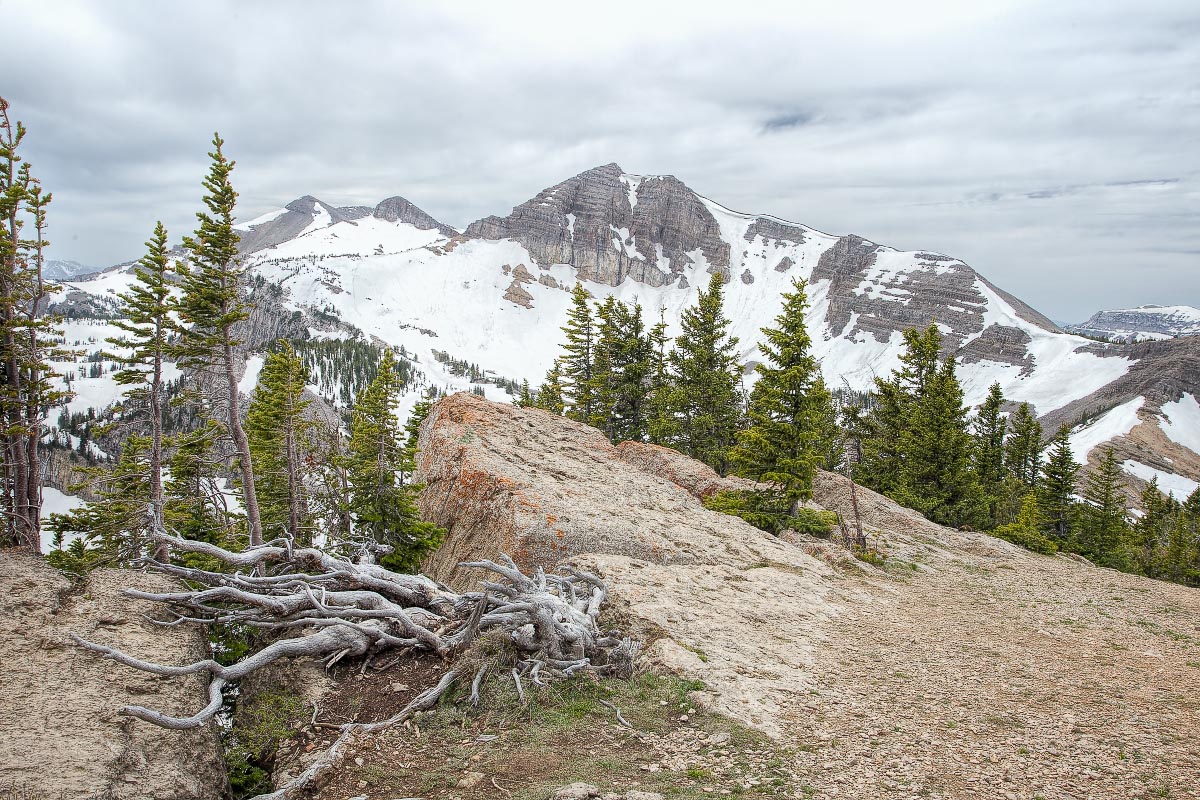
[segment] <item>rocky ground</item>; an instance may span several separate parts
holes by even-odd
[[[795,763],[810,797],[882,797],[1113,798],[1200,798],[1200,592],[1081,565],[1067,559],[1015,554],[1005,558],[977,558],[918,572],[910,580],[876,581],[825,628],[827,636],[817,649],[810,690],[788,714],[787,740],[799,747]]]

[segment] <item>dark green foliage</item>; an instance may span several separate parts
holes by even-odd
[[[238,258],[238,236],[232,225],[237,194],[229,180],[235,164],[224,156],[222,139],[214,133],[210,171],[204,182],[206,210],[197,213],[198,226],[193,236],[185,237],[183,243],[189,257],[179,265],[182,294],[179,306],[180,316],[186,327],[176,354],[183,365],[204,369],[210,367],[214,356],[223,354],[224,348],[238,344],[231,336],[231,327],[249,316],[241,297],[244,269]]]
[[[728,335],[730,323],[723,310],[723,279],[721,273],[714,273],[706,291],[701,291],[696,306],[686,309],[681,316],[681,332],[670,355],[671,386],[669,405],[678,433],[667,443],[689,456],[707,464],[723,475],[728,467],[728,454],[741,421],[740,368],[736,359],[737,339]]]
[[[1004,460],[1005,471],[1024,486],[1031,488],[1036,487],[1039,478],[1041,457],[1043,451],[1042,438],[1043,430],[1027,403],[1022,403],[1009,419],[1008,427],[1010,432],[1005,443]]]
[[[757,528],[776,535],[787,530],[824,538],[829,536],[838,522],[836,513],[796,505],[783,490],[752,491],[748,490],[725,490],[703,498],[702,502],[705,508],[738,517]]]
[[[1016,521],[997,527],[992,533],[996,536],[1033,551],[1044,554],[1052,554],[1058,551],[1058,546],[1043,533],[1046,521],[1038,505],[1036,492],[1028,491],[1023,500],[1020,512]]]
[[[1003,395],[998,382],[990,387],[988,396],[980,407],[974,422],[975,453],[973,459],[976,479],[987,506],[986,527],[993,527],[999,523],[999,511],[1003,494],[1003,484],[1007,477],[1007,469],[1005,463],[1005,437],[1007,430],[1007,421],[1002,413]]]
[[[702,502],[706,509],[737,516],[755,527],[776,535],[781,531],[788,528],[794,506],[794,502],[789,499],[786,491],[782,489],[760,491],[742,490],[731,490],[721,491],[704,498]]]
[[[565,335],[564,353],[560,360],[562,394],[566,407],[566,416],[590,424],[595,414],[594,381],[594,365],[595,327],[588,294],[581,283],[577,283],[572,293],[572,304],[566,325],[562,329]]]
[[[646,436],[647,420],[646,390],[651,368],[651,343],[646,334],[640,305],[629,306],[610,297],[596,309],[597,329],[592,378],[593,413],[590,423],[604,432],[614,444],[627,440],[641,441]]]
[[[940,335],[936,327],[932,325],[924,331],[909,330],[904,333],[905,351],[900,357],[901,367],[888,379],[876,378],[876,388],[870,408],[863,413],[851,407],[847,414],[847,424],[856,440],[861,441],[862,459],[854,474],[865,485],[891,497],[901,488],[903,479],[900,468],[904,456],[902,439],[908,426],[913,404],[926,394],[929,381],[936,372],[939,361]]]
[[[7,101],[0,97],[0,454],[4,468],[4,478],[0,483],[0,547],[17,546],[39,553],[42,479],[41,439],[46,427],[45,413],[65,395],[51,385],[47,344],[59,336],[56,317],[42,312],[53,290],[43,280],[42,271],[45,260],[47,207],[52,199],[33,175],[29,162],[17,153],[27,132],[21,122],[10,123]]]
[[[292,343],[296,353],[302,360],[305,371],[309,374],[309,382],[317,387],[317,392],[324,397],[335,401],[343,407],[352,406],[355,397],[373,381],[376,376],[381,355],[381,349],[373,343],[362,339],[312,339],[305,341]],[[411,385],[413,374],[412,363],[401,354],[397,359],[396,372],[406,387]]]
[[[89,482],[98,499],[66,514],[51,514],[46,527],[53,532],[55,548],[46,558],[54,566],[67,572],[80,573],[102,566],[128,567],[147,555],[150,529],[149,438],[132,434],[126,439],[119,456],[111,469],[93,468],[88,470]],[[64,550],[64,543],[72,539],[71,545]]]
[[[239,343],[233,336],[234,325],[248,318],[248,309],[242,298],[244,266],[238,257],[238,235],[232,225],[237,195],[229,179],[235,164],[224,156],[221,136],[214,133],[209,172],[204,182],[206,210],[197,213],[198,226],[193,237],[184,237],[184,247],[189,256],[179,267],[182,293],[178,308],[184,330],[175,352],[181,365],[201,371],[217,369],[217,383],[224,386],[225,428],[232,441],[240,473],[243,504],[246,511],[250,545],[263,544],[262,529],[252,457],[239,412],[239,382],[235,364],[235,348]]]
[[[647,336],[648,364],[647,374],[648,380],[646,408],[647,441],[662,445],[673,441],[678,435],[678,425],[672,410],[673,383],[669,370],[669,340],[666,333],[665,308],[659,308],[659,322],[652,326]]]
[[[213,468],[217,458],[214,450],[222,432],[217,424],[211,421],[193,430],[179,435],[174,440],[175,448],[167,462],[168,476],[166,488],[166,523],[169,530],[185,538],[209,542],[223,546],[232,546],[239,543],[244,544],[244,526],[238,524],[230,514]]]
[[[811,497],[813,476],[821,459],[822,431],[831,402],[814,357],[810,353],[811,341],[805,326],[807,299],[803,281],[793,281],[793,291],[783,294],[783,310],[775,321],[776,327],[762,329],[763,340],[758,347],[765,360],[756,367],[759,377],[751,393],[747,413],[749,426],[737,433],[737,443],[728,456],[739,475],[777,485],[791,502]]]
[[[1100,464],[1089,473],[1083,492],[1085,502],[1080,518],[1076,539],[1080,552],[1099,564],[1120,569],[1129,569],[1130,557],[1127,547],[1130,530],[1127,521],[1128,512],[1121,466],[1112,447],[1106,449]]]
[[[909,330],[905,334],[906,351],[901,357],[902,366],[888,379],[877,378],[874,405],[868,413],[851,413],[847,418],[853,434],[862,444],[862,460],[855,476],[865,485],[919,511],[935,522],[953,526],[977,526],[986,521],[986,502],[980,490],[973,462],[976,447],[968,429],[967,414],[953,356],[940,360],[941,336],[935,324],[922,331]]]
[[[561,359],[555,359],[551,368],[546,374],[545,381],[538,390],[534,405],[556,415],[561,415],[565,412],[564,390],[562,380],[562,372]]]
[[[402,389],[393,354],[386,351],[376,378],[361,395],[352,412],[347,460],[347,472],[352,499],[351,510],[357,535],[391,547],[394,551],[380,560],[389,570],[415,571],[421,557],[438,546],[445,534],[444,530],[420,519],[415,500],[422,486],[406,480],[415,470],[411,450],[404,439],[395,411]]]
[[[1038,487],[1040,504],[1046,515],[1048,526],[1058,546],[1062,547],[1069,541],[1074,513],[1074,496],[1076,489],[1076,478],[1079,468],[1070,449],[1069,428],[1062,426],[1050,444],[1048,456],[1042,468],[1042,475]]]
[[[305,485],[306,462],[313,452],[312,432],[316,422],[308,415],[309,401],[302,396],[309,378],[302,360],[287,341],[279,341],[275,351],[266,355],[250,405],[245,424],[250,450],[255,466],[255,479],[265,537],[272,539],[284,534],[300,545],[307,546],[312,542],[312,522],[309,511],[309,489]]]

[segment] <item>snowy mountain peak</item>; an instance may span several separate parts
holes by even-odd
[[[390,222],[397,222],[410,224],[421,230],[438,230],[443,236],[452,237],[457,235],[458,231],[440,222],[402,196],[393,196],[382,201],[373,209],[372,214],[375,218]]]
[[[1083,334],[1118,341],[1139,341],[1171,338],[1181,336],[1200,335],[1200,309],[1184,305],[1165,306],[1157,305],[1144,305],[1135,308],[1100,311],[1083,323],[1069,326],[1069,330]]]

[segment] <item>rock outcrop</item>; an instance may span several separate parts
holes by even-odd
[[[4,757],[0,758],[0,787],[12,788],[21,796],[112,799],[213,800],[226,792],[224,764],[216,725],[171,733],[116,712],[125,704],[147,705],[184,716],[207,703],[207,683],[197,677],[160,679],[104,659],[73,645],[70,634],[115,645],[143,659],[168,664],[189,663],[209,656],[205,635],[191,628],[160,628],[142,618],[152,606],[120,595],[125,587],[162,591],[175,585],[163,577],[128,571],[98,570],[77,587],[37,557],[5,551],[0,556],[0,648],[6,653],[4,690],[0,695],[0,727],[5,733]]]
[[[403,197],[393,196],[382,201],[373,209],[372,216],[385,221],[411,224],[418,229],[425,230],[435,229],[444,236],[452,237],[458,234],[456,230],[438,221],[421,209]]]
[[[487,239],[509,238],[523,244],[539,266],[562,263],[574,265],[580,278],[615,286],[628,278],[657,287],[673,282],[700,252],[710,267],[728,272],[730,245],[721,239],[719,223],[696,194],[673,176],[645,178],[625,174],[617,164],[610,164],[589,170],[544,191],[516,208],[506,217],[491,216],[468,225],[466,236]]]
[[[613,447],[600,431],[542,411],[498,404],[464,393],[440,399],[421,428],[418,479],[427,484],[419,502],[425,517],[449,529],[445,544],[423,564],[425,573],[459,587],[473,583],[475,577],[457,566],[460,561],[508,553],[524,567],[574,562],[608,579],[619,612],[645,632],[658,632],[650,651],[657,660],[718,690],[716,709],[772,732],[778,732],[780,707],[806,688],[810,650],[819,621],[838,611],[826,598],[833,570],[801,549],[764,533],[735,518],[705,509],[696,496],[710,489],[717,476],[680,455],[670,458],[649,445]]]

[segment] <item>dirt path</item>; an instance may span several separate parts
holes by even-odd
[[[847,600],[847,613],[827,623],[828,638],[817,647],[813,687],[801,708],[789,715],[789,736],[801,750],[797,768],[806,783],[805,796],[851,798],[1198,798],[1200,792],[1200,592],[1090,567],[1066,560],[1020,553],[941,561],[907,579],[856,581],[865,592]]]

